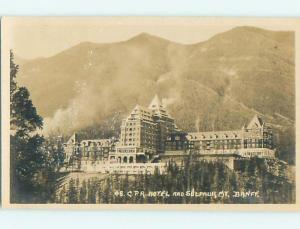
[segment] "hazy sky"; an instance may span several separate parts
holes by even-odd
[[[64,17],[58,18],[16,18],[12,20],[7,19],[7,28],[10,46],[19,57],[27,59],[31,59],[39,57],[47,57],[58,53],[79,43],[86,41],[101,43],[115,42],[129,39],[138,34],[144,32],[148,33],[168,39],[172,41],[186,44],[204,41],[216,34],[222,32],[229,30],[233,27],[247,25],[276,30],[290,30],[290,24],[286,23],[282,20],[270,23],[267,19],[254,21],[249,19],[238,20],[234,19],[214,18],[190,18],[186,17],[182,18],[123,18],[125,17],[113,18],[108,17],[102,18],[90,18],[86,17],[78,18],[68,18]]]

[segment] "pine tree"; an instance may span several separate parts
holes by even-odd
[[[42,118],[37,113],[36,109],[32,103],[29,92],[25,87],[19,87],[16,82],[16,79],[19,68],[19,66],[14,63],[14,56],[12,50],[10,53],[10,117],[11,159],[10,163],[11,173],[11,203],[36,202],[45,202],[45,197],[48,190],[45,188],[44,169],[46,165],[46,158],[42,149],[42,145],[44,141],[43,137],[36,133],[37,130],[42,128],[43,122]]]
[[[59,196],[59,203],[63,203],[61,204],[66,203],[65,199],[66,197],[66,193],[65,184],[61,190],[60,189]]]
[[[85,180],[83,180],[80,190],[79,201],[79,203],[83,204],[87,202],[87,185]]]
[[[47,153],[48,151],[48,158],[47,160],[49,168],[50,169],[57,174],[64,164],[65,155],[63,149],[63,144],[62,139],[61,137],[57,137],[49,136],[45,141],[43,145],[44,145],[44,149]]]
[[[77,192],[74,179],[72,177],[69,182],[68,188],[69,186],[68,195],[68,201],[69,199],[68,203],[74,204],[78,202],[77,197]]]

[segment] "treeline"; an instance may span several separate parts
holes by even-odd
[[[220,162],[210,162],[200,161],[195,158],[191,158],[186,160],[179,165],[174,162],[167,163],[167,174],[159,174],[157,170],[153,175],[140,174],[138,175],[126,175],[108,174],[103,178],[94,178],[81,181],[78,179],[70,179],[67,184],[57,191],[56,203],[105,203],[122,204],[129,203],[133,204],[154,203],[174,204],[178,203],[195,204],[223,203],[225,204],[236,203],[245,204],[249,203],[253,204],[266,203],[295,203],[295,185],[284,176],[274,174],[270,169],[270,162],[263,159],[257,159],[239,162],[242,170],[233,171]],[[209,196],[197,196],[185,195],[191,190],[198,192],[206,193]],[[148,196],[149,192],[156,192],[163,191],[170,196]],[[210,193],[221,193],[228,192],[228,196],[215,197]],[[259,195],[253,196],[244,196],[254,191]],[[184,194],[181,196],[173,196],[174,192]],[[235,196],[237,191],[241,196]],[[133,192],[136,191],[136,196]]]

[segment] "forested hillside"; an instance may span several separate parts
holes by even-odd
[[[74,175],[65,180],[58,189],[56,195],[56,202],[61,203],[131,203],[135,204],[150,203],[165,203],[169,204],[180,203],[196,204],[203,203],[276,203],[295,203],[295,186],[294,181],[287,178],[285,173],[286,169],[280,162],[257,159],[246,161],[241,161],[240,169],[234,170],[230,170],[222,163],[216,163],[200,161],[195,158],[189,158],[179,165],[173,162],[168,163],[167,174],[160,174],[157,172],[153,175],[133,175],[103,174],[84,176],[80,179]]]

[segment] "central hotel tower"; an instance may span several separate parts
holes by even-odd
[[[129,160],[129,162],[145,161],[152,158],[159,153],[163,153],[165,150],[165,144],[167,137],[172,133],[177,132],[177,128],[174,122],[174,119],[170,117],[157,95],[156,94],[148,107],[149,108],[138,105],[134,108],[128,117],[122,121],[120,137],[118,145],[116,147],[116,153],[115,157],[116,161]]]

